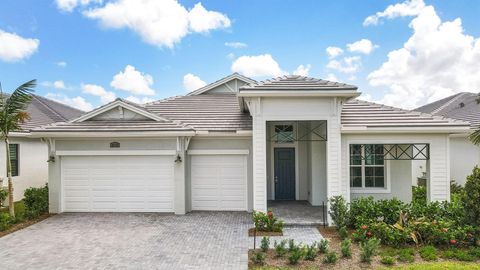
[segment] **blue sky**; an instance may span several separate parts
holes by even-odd
[[[32,79],[38,79],[37,93],[83,109],[91,109],[119,96],[140,102],[182,94],[206,83],[212,82],[235,71],[260,79],[295,73],[358,85],[365,99],[408,108],[412,108],[461,91],[479,92],[480,88],[480,20],[480,2],[463,0],[449,1],[304,1],[199,1],[67,0],[3,0],[0,4],[0,78],[4,91],[9,91],[25,81]],[[338,47],[344,52],[334,57],[326,52],[328,47]],[[374,22],[367,22],[365,18],[376,15]],[[304,70],[297,70],[301,64]]]

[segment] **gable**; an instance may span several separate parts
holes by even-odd
[[[239,88],[243,86],[249,84],[246,82],[238,79],[234,79],[211,89],[201,94],[228,94],[237,93]]]
[[[153,121],[154,120],[138,113],[132,111],[128,109],[118,106],[107,111],[99,114],[89,119],[90,120],[95,121],[95,120],[99,121],[106,120],[149,120]]]

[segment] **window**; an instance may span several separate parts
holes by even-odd
[[[350,186],[354,188],[385,188],[385,172],[384,149],[383,145],[366,144],[368,145],[350,145]]]
[[[280,143],[293,143],[294,141],[294,132],[293,125],[275,125],[275,142]]]
[[[12,176],[18,176],[19,174],[19,161],[18,157],[19,151],[18,152],[19,145],[17,144],[9,144],[10,157],[12,172]]]

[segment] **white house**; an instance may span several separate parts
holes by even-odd
[[[42,186],[47,182],[48,176],[48,165],[47,161],[48,155],[48,145],[39,138],[32,138],[29,130],[44,125],[60,121],[66,121],[70,119],[78,117],[84,112],[56,102],[52,100],[36,95],[32,95],[32,100],[27,109],[30,116],[29,120],[21,126],[22,130],[10,134],[10,150],[12,162],[12,179],[14,187],[14,201],[22,200],[25,189],[32,187],[38,187]],[[7,186],[6,169],[6,154],[0,155],[0,176],[3,180],[3,186]],[[0,142],[0,153],[6,153],[4,141]]]
[[[466,92],[461,92],[418,108],[415,110],[441,117],[447,117],[471,123],[471,129],[464,133],[458,134],[452,134],[450,138],[450,157],[451,179],[464,186],[467,176],[471,174],[474,167],[480,164],[480,147],[471,143],[468,137],[472,132],[480,127],[480,98],[479,94]],[[419,168],[422,164],[417,163],[415,168]]]
[[[355,86],[300,76],[286,76],[258,82],[238,74],[233,74],[184,96],[179,96],[141,105],[118,99],[71,121],[52,124],[33,130],[32,136],[48,140],[50,154],[54,162],[49,162],[50,212],[122,211],[129,212],[174,212],[180,215],[192,210],[232,210],[236,211],[267,210],[269,200],[307,200],[315,206],[336,195],[342,195],[349,199],[369,195],[379,198],[397,197],[407,201],[411,199],[411,160],[426,160],[428,171],[428,199],[433,200],[449,200],[450,158],[450,135],[468,131],[469,123],[385,106],[355,99],[360,95]]]

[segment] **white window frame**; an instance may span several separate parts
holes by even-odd
[[[353,145],[357,145],[362,143],[351,143],[348,147],[348,184],[350,188],[351,193],[391,193],[390,176],[390,161],[384,159],[384,165],[365,165],[365,159],[361,158],[361,165],[351,165],[351,156],[350,147]],[[372,167],[384,167],[384,187],[365,187],[365,166]],[[362,183],[362,187],[351,187],[351,177],[350,168],[353,167],[361,167]],[[365,156],[364,152],[365,150],[363,146],[361,149],[362,153],[360,155]],[[382,143],[377,143],[380,144]]]

